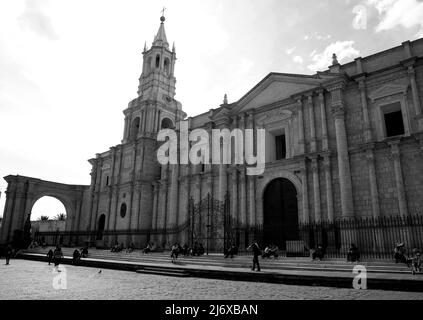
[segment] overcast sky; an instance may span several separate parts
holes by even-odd
[[[177,81],[177,98],[190,116],[218,107],[227,92],[229,102],[236,101],[270,72],[313,74],[319,70],[325,70],[330,63],[332,53],[337,53],[340,63],[346,63],[359,56],[365,56],[399,45],[404,41],[423,37],[423,2],[415,0],[181,0],[148,1],[144,0],[0,0],[0,177],[18,174],[71,184],[90,184],[90,167],[87,160],[121,142],[124,122],[122,113],[129,101],[135,98],[142,64],[142,50],[146,40],[149,47],[159,27],[162,6],[167,7],[165,25],[168,41],[175,42],[178,61],[175,70]],[[5,196],[2,191],[0,203],[0,216],[3,209]],[[1,178],[0,191],[6,190],[6,182]],[[47,212],[52,207],[46,204],[39,210]]]

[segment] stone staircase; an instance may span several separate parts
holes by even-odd
[[[234,268],[245,269],[250,269],[252,257],[247,255],[237,256],[225,259],[223,254],[212,254],[199,257],[183,256],[179,256],[178,260],[176,264],[172,264],[170,260],[170,253],[168,252],[143,254],[139,249],[129,254],[124,251],[116,253],[107,250],[89,249],[89,255],[87,259],[127,262],[136,263],[144,266],[138,270],[141,273],[146,273],[165,274],[175,276],[186,276],[185,272],[174,267],[193,266],[198,268],[205,267]],[[325,272],[346,272],[351,273],[355,264],[349,263],[344,260],[334,259],[330,259],[321,261],[313,261],[309,258],[287,258],[283,257],[276,259],[272,258],[268,259],[260,259],[261,267],[265,270],[291,270]],[[411,270],[405,264],[396,264],[392,261],[363,261],[358,264],[365,266],[367,272],[374,273],[410,274]],[[40,255],[46,255],[49,249],[54,249],[53,247],[22,250],[22,253]],[[71,258],[75,248],[62,248],[64,256]]]

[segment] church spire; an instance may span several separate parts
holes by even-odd
[[[165,16],[164,18],[164,13],[165,7],[162,11],[162,15],[160,19],[161,23],[158,31],[156,36],[155,37],[153,42],[153,46],[162,46],[168,48],[169,45],[167,39],[164,26]]]

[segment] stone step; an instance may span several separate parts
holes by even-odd
[[[329,271],[352,270],[353,264],[346,263],[345,261],[332,261],[314,262],[309,259],[295,259],[282,257],[278,259],[265,259],[260,262],[265,266],[274,268],[293,269],[300,269]],[[143,254],[140,252],[135,252],[128,254],[124,252],[118,253],[113,253],[107,250],[89,250],[89,258],[98,259],[138,262],[170,263],[170,255],[167,253],[159,253]],[[179,261],[189,264],[213,266],[218,266],[244,268],[249,268],[251,263],[251,256],[237,256],[233,259],[226,259],[221,255],[209,255],[211,256],[191,257],[180,256]],[[407,273],[411,270],[402,264],[395,264],[391,262],[379,262],[375,263],[362,262],[368,269],[369,272]],[[38,248],[36,249],[25,250],[25,252],[29,252],[42,254],[46,254],[50,248]],[[64,255],[71,257],[75,248],[63,248]]]
[[[186,272],[182,270],[175,269],[147,267],[144,267],[135,271],[138,273],[149,274],[160,275],[176,277],[189,277],[190,275]]]

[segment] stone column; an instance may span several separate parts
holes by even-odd
[[[318,160],[317,156],[315,156],[311,158],[312,162],[311,166],[313,175],[313,184],[314,206],[314,221],[316,222],[320,222],[321,220],[321,207],[320,190],[319,173],[318,164]]]
[[[328,144],[328,131],[327,126],[326,109],[325,104],[324,93],[323,89],[318,91],[319,96],[319,100],[321,116],[322,126],[322,149],[323,151],[327,151],[329,147]]]
[[[152,132],[156,132],[157,130],[157,120],[158,110],[156,109],[153,110],[152,128]]]
[[[219,166],[219,189],[218,196],[220,201],[224,201],[226,193],[227,193],[227,165],[222,163]]]
[[[378,192],[377,179],[375,165],[375,160],[374,153],[373,149],[370,148],[366,150],[366,155],[368,167],[369,180],[370,184],[370,192],[372,207],[372,213],[374,218],[376,218],[380,217],[379,192],[378,194]]]
[[[248,190],[249,210],[249,223],[250,227],[255,227],[257,224],[256,215],[255,198],[256,200],[255,191],[255,181],[256,177],[254,176],[248,176]]]
[[[330,158],[330,154],[328,154],[324,156],[324,167],[325,177],[326,191],[327,213],[327,217],[330,223],[334,221],[334,214],[333,197],[332,180],[331,165]]]
[[[15,196],[15,192],[14,187],[12,187],[10,182],[9,181],[7,191],[5,192],[6,196],[6,201],[4,209],[3,219],[2,224],[2,228],[0,228],[1,234],[1,238],[0,238],[2,242],[7,242],[11,240],[12,232],[12,221],[13,211]]]
[[[143,123],[144,121],[144,110],[141,110],[140,123],[139,131],[139,135],[141,135],[144,131]]]
[[[171,165],[171,170],[172,168],[171,174],[170,189],[168,203],[169,203],[168,218],[169,216],[167,225],[169,228],[173,228],[177,227],[178,205],[178,200],[179,178],[179,165]],[[171,242],[176,241],[177,234],[171,234]]]
[[[364,134],[364,138],[365,142],[369,142],[372,141],[372,134],[368,108],[367,93],[367,92],[365,80],[364,76],[356,80],[359,82],[359,87],[361,99],[362,107],[363,120]]]
[[[147,104],[144,109],[143,126],[142,124],[143,130],[144,133],[148,131],[147,128],[148,111],[149,109]]]
[[[161,180],[160,183],[159,205],[159,213],[157,225],[158,224],[159,231],[162,233],[158,234],[158,241],[159,241],[158,245],[162,247],[164,245],[166,245],[166,237],[165,233],[167,222],[167,199],[168,185],[167,181],[166,181]]]
[[[416,80],[415,69],[413,65],[414,65],[414,61],[410,62],[412,63],[407,63],[406,65],[412,91],[413,100],[413,104],[414,106],[416,118],[418,122],[418,129],[419,131],[423,131],[423,117],[421,108],[421,104],[419,95],[418,86]]]
[[[157,131],[160,131],[161,129],[161,120],[160,122],[161,114],[161,110],[158,110],[157,125]]]
[[[248,203],[248,222],[249,226],[254,228],[255,227],[257,223],[256,219],[255,192],[255,181],[256,177],[254,176],[247,176],[248,186],[248,197],[247,195]],[[249,113],[248,116],[248,129],[255,130],[254,117],[254,113]],[[254,154],[257,154],[257,136],[255,131],[253,135],[254,139]]]
[[[307,168],[307,162],[305,158],[302,164],[301,170],[302,190],[302,210],[303,215],[302,222],[306,222],[305,223],[309,222],[309,206],[308,189]]]
[[[131,174],[130,174],[132,177],[131,181],[130,198],[130,204],[128,210],[129,214],[128,229],[131,229],[133,224],[132,222],[135,218],[136,223],[138,221],[137,217],[133,217],[133,212],[132,208],[133,206],[132,202],[137,198],[134,195],[134,189],[136,194],[137,192],[137,188],[135,188],[135,184],[134,183],[136,180],[136,162],[138,150],[138,146],[136,142],[135,142],[132,148],[132,155]],[[135,200],[135,204],[139,201]],[[138,213],[135,210],[136,214]]]
[[[98,159],[99,155],[98,154],[96,159],[90,160],[90,162],[92,165],[92,169],[90,174],[91,176],[91,180],[89,196],[89,207],[88,205],[89,213],[89,218],[87,226],[87,231],[90,231],[92,227],[93,214],[94,208],[94,199],[97,186],[98,166],[99,168]]]
[[[159,186],[157,182],[153,182],[153,195],[154,193],[153,200],[153,205],[152,220],[152,224],[151,226],[152,230],[156,230],[157,228],[157,222],[158,210],[158,206],[157,202],[158,200]]]
[[[298,133],[299,141],[298,139],[299,147],[299,152],[300,154],[304,154],[305,153],[305,149],[304,130],[304,126],[303,107],[302,98],[299,98],[297,101],[298,115],[298,127],[299,131]]]
[[[189,201],[190,189],[189,191],[190,179],[188,173],[188,165],[182,165],[185,169],[184,174],[180,179],[180,184],[181,184],[179,192],[180,194],[179,208],[178,225],[184,225],[188,223],[188,219],[190,218],[189,213]],[[181,244],[188,243],[189,238],[188,235],[188,231],[185,229],[181,235]]]
[[[231,203],[230,201],[232,217],[239,225],[240,216],[239,218],[238,207],[238,171],[236,166],[235,166],[230,169],[231,174],[231,184],[232,188],[231,193]]]
[[[400,156],[399,141],[393,141],[388,143],[390,144],[392,157],[394,164],[395,180],[397,192],[399,211],[401,216],[405,217],[408,216],[408,212],[404,182],[402,171],[402,168]]]
[[[313,99],[312,93],[310,93],[307,98],[308,100],[308,105],[310,121],[311,140],[310,145],[310,152],[314,153],[317,149],[316,135],[315,120],[314,112]]]
[[[112,192],[113,187],[114,183],[115,160],[116,151],[116,147],[111,147],[110,149],[111,157],[110,155],[111,161],[111,171],[109,180],[109,184],[107,187],[108,191],[107,212],[106,224],[106,229],[110,230],[111,210],[111,205],[113,193]]]
[[[351,171],[350,169],[349,156],[346,127],[345,122],[345,104],[343,100],[343,85],[337,85],[331,90],[332,98],[332,112],[335,119],[335,125],[338,160],[340,190],[340,194],[342,210],[342,217],[350,217],[354,216],[353,198],[352,189]]]
[[[13,235],[15,230],[22,230],[23,228],[22,219],[24,215],[23,208],[24,210],[24,205],[25,195],[23,182],[19,181],[17,183],[17,187],[15,191],[14,204],[12,214],[13,217],[11,223],[11,231],[10,235],[13,240]]]
[[[139,222],[140,217],[141,205],[140,207],[141,201],[140,201],[142,194],[142,186],[141,182],[137,181],[136,183],[135,181],[133,201],[134,203],[133,208],[135,209],[133,210],[134,214],[133,218],[131,220],[131,224],[130,228],[133,230],[137,230],[140,229]]]
[[[128,204],[127,207],[128,222],[126,227],[127,231],[131,229],[131,225],[133,210],[132,211],[133,206],[134,194],[134,186],[132,181],[130,185]],[[130,234],[129,236],[128,234],[126,237],[126,245],[129,245],[131,238]]]
[[[246,168],[244,167],[240,167],[239,172],[239,204],[240,218],[240,222],[241,226],[246,226],[247,222],[246,200]]]
[[[123,139],[123,143],[126,143],[128,137],[129,129],[129,116],[127,115],[125,115],[124,128]]]

